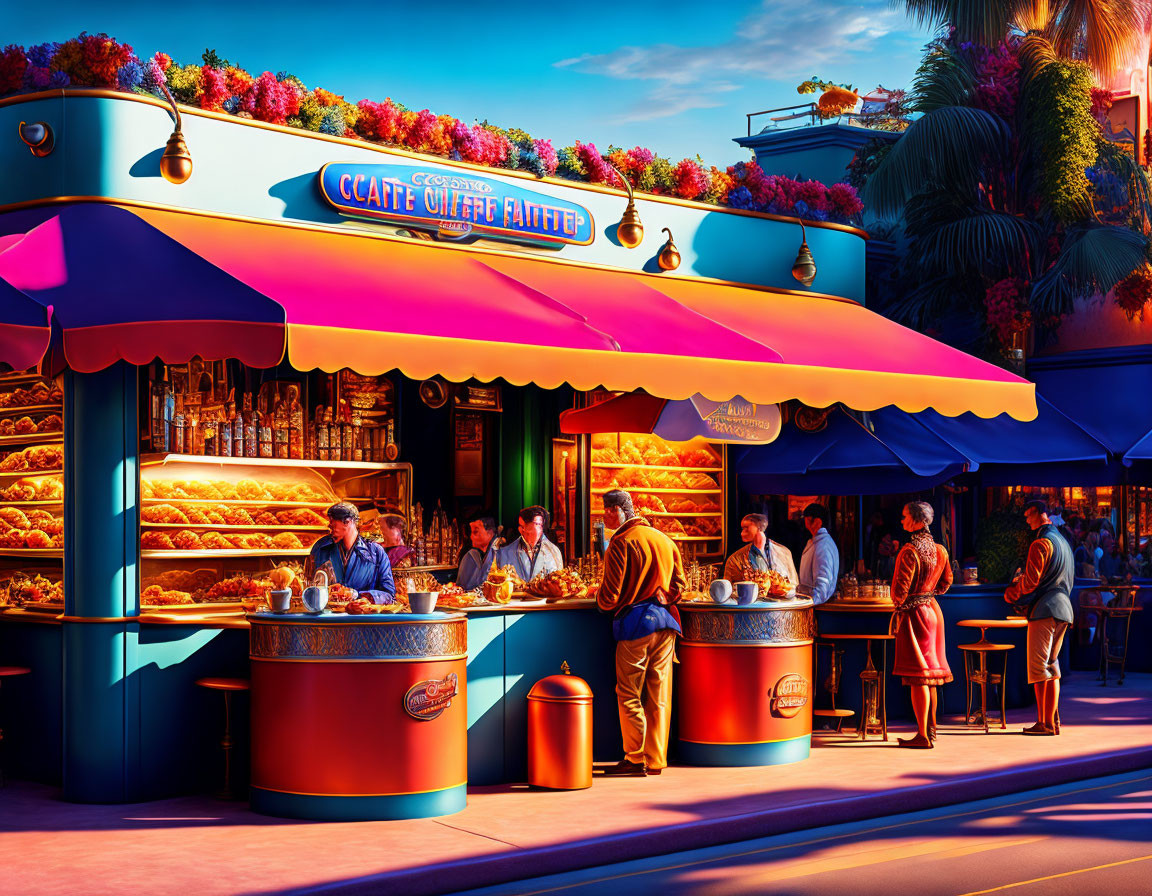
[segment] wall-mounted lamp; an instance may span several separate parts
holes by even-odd
[[[44,122],[27,123],[22,120],[19,125],[19,137],[27,145],[34,156],[42,158],[50,154],[54,148],[54,136],[51,126]]]
[[[169,138],[160,162],[160,170],[163,177],[172,184],[183,184],[191,176],[193,165],[189,150],[182,134],[182,123],[177,105],[167,85],[162,82],[161,86],[171,106],[175,122],[175,129]]]
[[[677,270],[681,262],[681,256],[678,249],[674,243],[672,234],[669,228],[666,227],[661,230],[668,234],[668,238],[660,250],[657,257],[657,262],[662,271],[667,271]]]
[[[617,227],[617,237],[621,245],[630,249],[639,245],[643,239],[644,229],[637,212],[634,199],[632,186],[625,176],[614,166],[608,165],[615,172],[624,186],[628,196],[628,202],[620,222]]]
[[[810,286],[814,280],[817,272],[815,261],[806,241],[806,233],[803,222],[797,218],[797,222],[802,228],[802,243],[795,261],[792,267],[792,276],[806,287]]]

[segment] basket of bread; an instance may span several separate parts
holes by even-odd
[[[759,586],[759,595],[761,599],[783,600],[794,594],[796,586],[789,578],[774,570],[759,570],[747,565],[742,569],[743,581],[756,582]]]
[[[512,566],[493,566],[481,587],[483,598],[492,603],[504,604],[509,602],[515,592],[524,590],[524,584]]]
[[[569,569],[562,569],[544,575],[536,576],[526,585],[526,590],[529,595],[538,598],[542,597],[550,601],[568,600],[584,598],[588,593],[588,588],[575,570]]]

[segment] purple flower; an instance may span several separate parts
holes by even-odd
[[[59,48],[59,44],[55,42],[49,42],[30,47],[27,52],[30,66],[41,68],[46,68],[50,67],[51,62]]]
[[[222,104],[223,109],[230,114],[235,114],[240,106],[241,98],[237,96],[231,96],[224,100]]]
[[[728,197],[728,205],[733,208],[747,210],[752,207],[752,193],[747,187],[739,186],[731,190]]]
[[[144,75],[144,69],[138,61],[134,59],[119,68],[117,75],[117,81],[119,88],[126,91],[130,91],[142,84]]]
[[[70,78],[68,74],[62,71],[56,71],[51,73],[49,80],[49,86],[52,88],[60,88],[68,86],[70,83]]]

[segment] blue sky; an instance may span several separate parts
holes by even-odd
[[[182,62],[197,61],[207,47],[254,73],[285,70],[354,101],[390,97],[412,108],[524,129],[561,147],[579,139],[599,147],[643,145],[674,160],[698,154],[708,163],[723,166],[747,157],[731,140],[746,132],[745,113],[801,102],[794,85],[813,75],[862,88],[907,86],[928,36],[885,0],[762,0],[758,2],[660,2],[544,4],[510,0],[492,5],[460,2],[313,2],[250,0],[197,2],[56,0],[52,3],[0,0],[0,44],[64,40],[84,30],[105,32],[132,45],[143,58],[160,49]]]

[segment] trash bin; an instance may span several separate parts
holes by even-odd
[[[535,683],[528,695],[528,783],[532,786],[553,789],[583,789],[592,786],[592,757],[593,693],[587,682],[571,673],[565,661],[562,665],[562,674],[549,676]]]

